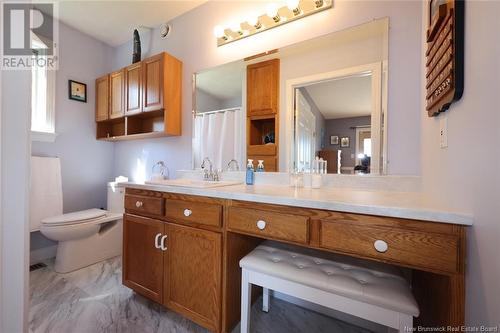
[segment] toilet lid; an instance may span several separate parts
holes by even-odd
[[[80,211],[74,212],[57,216],[46,218],[41,221],[42,224],[47,225],[60,225],[73,224],[81,222],[85,222],[94,219],[102,217],[106,215],[107,211],[99,209],[91,209]]]

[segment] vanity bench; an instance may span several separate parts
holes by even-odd
[[[413,292],[420,309],[420,316],[414,320],[414,326],[459,326],[464,324],[465,290],[464,285],[465,247],[465,225],[451,222],[443,223],[388,216],[379,216],[356,212],[334,211],[312,207],[299,207],[304,201],[298,201],[297,207],[291,202],[287,205],[263,202],[267,197],[249,194],[244,185],[222,189],[188,189],[179,187],[130,184],[126,190],[124,224],[123,283],[137,292],[185,316],[204,327],[216,332],[230,332],[240,320],[241,278],[240,260],[254,249],[264,240],[273,240],[303,247],[386,263],[411,269]]]

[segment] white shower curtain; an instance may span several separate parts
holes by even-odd
[[[206,156],[212,161],[214,168],[226,169],[228,162],[232,159],[237,159],[241,170],[243,159],[243,150],[245,146],[245,138],[244,140],[245,126],[241,108],[237,108],[203,114],[203,113],[196,115],[194,125],[194,137],[193,141],[194,165],[195,169],[199,169],[203,160]]]

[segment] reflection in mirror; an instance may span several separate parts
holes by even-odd
[[[247,157],[265,160],[266,171],[278,170],[282,172],[309,170],[316,156],[327,161],[327,173],[358,174],[384,174],[386,164],[386,133],[387,111],[388,33],[389,22],[387,18],[381,18],[351,28],[321,36],[255,56],[196,73],[194,92],[193,168],[200,168],[203,158],[208,157],[215,167],[227,170],[229,161],[238,160],[229,164],[232,170],[236,170],[236,163],[243,171]],[[247,99],[262,109],[246,111]],[[279,63],[276,71],[270,63]],[[272,91],[276,79],[279,87]]]
[[[200,168],[204,159],[208,157],[214,169],[233,170],[240,170],[245,159],[245,115],[243,105],[243,85],[245,74],[245,69],[243,61],[207,70],[195,74],[195,97],[193,141],[193,163],[195,169]]]
[[[372,139],[372,114],[374,114],[374,119],[379,118],[380,109],[374,106],[377,102],[377,94],[372,93],[372,88],[380,78],[371,71],[365,71],[360,67],[360,72],[356,73],[357,69],[352,68],[353,74],[336,78],[332,75],[332,79],[308,84],[294,89],[295,95],[295,165],[298,170],[309,171],[313,168],[313,160],[317,157],[327,162],[327,173],[370,173],[372,162],[372,145],[373,139],[380,141],[380,135]]]

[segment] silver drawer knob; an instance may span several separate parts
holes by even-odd
[[[258,220],[257,223],[257,228],[261,230],[264,230],[266,226],[266,222],[263,220]]]
[[[189,209],[185,209],[184,212],[184,216],[188,217],[192,215],[192,211]]]
[[[137,208],[139,208],[143,206],[143,202],[141,201],[136,201],[136,204],[135,204]]]
[[[388,250],[388,246],[387,242],[386,242],[382,240],[376,240],[374,243],[374,248],[375,248],[377,252],[383,253],[387,251]]]

